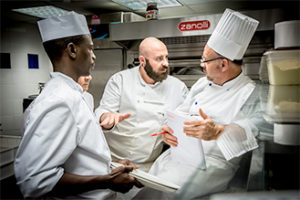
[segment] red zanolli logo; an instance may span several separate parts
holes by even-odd
[[[197,21],[181,22],[178,26],[179,30],[182,31],[186,31],[203,30],[208,29],[210,26],[210,22],[207,20],[200,20],[202,21]]]

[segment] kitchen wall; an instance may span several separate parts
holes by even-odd
[[[38,82],[47,82],[49,79],[49,74],[52,70],[51,64],[43,48],[38,29],[36,24],[15,24],[8,27],[1,27],[0,53],[10,53],[11,63],[11,69],[0,69],[0,120],[1,128],[0,134],[17,135],[21,135],[23,116],[23,98],[26,98],[30,95],[38,94],[39,91]],[[39,69],[28,69],[28,63],[27,54],[38,54]]]

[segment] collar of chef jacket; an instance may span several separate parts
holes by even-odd
[[[211,86],[218,87],[228,90],[234,86],[237,82],[241,81],[244,77],[243,73],[241,72],[237,77],[233,78],[233,79],[226,82],[221,86],[216,84],[209,80],[208,81],[208,85]]]
[[[58,77],[64,79],[67,84],[72,88],[75,90],[79,91],[82,95],[83,93],[84,92],[82,87],[70,77],[62,73],[58,72],[51,72],[50,75],[51,78],[56,78]]]

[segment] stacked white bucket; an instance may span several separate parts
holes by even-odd
[[[270,84],[269,88],[267,110],[266,110],[268,118],[274,125],[274,142],[285,145],[300,145],[300,69],[300,20],[294,20],[292,21],[288,21],[280,22],[275,24],[275,33],[274,46],[275,50],[265,52],[262,60],[262,64],[266,64],[268,76],[263,73],[263,69],[262,67],[260,77],[263,82],[267,82],[266,77]]]

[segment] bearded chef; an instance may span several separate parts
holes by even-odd
[[[190,199],[225,190],[229,182],[232,178],[237,170],[241,159],[245,153],[258,147],[255,136],[245,118],[243,111],[243,106],[255,88],[255,83],[242,73],[241,65],[243,56],[254,34],[259,22],[249,17],[230,9],[226,9],[206,45],[204,49],[201,62],[201,66],[207,77],[200,78],[192,87],[188,95],[183,104],[176,109],[177,113],[192,115],[197,115],[201,117],[201,120],[184,121],[183,131],[187,136],[196,138],[202,141],[206,164],[205,170],[188,165],[182,164],[172,158],[170,149],[164,152],[155,162],[150,170],[150,173],[180,186],[183,186],[185,182],[193,181],[188,191],[192,194]],[[142,198],[157,199],[164,199],[173,197],[176,193],[165,193],[148,188],[144,188],[137,194],[136,199]],[[178,144],[177,138],[172,135],[173,131],[170,127],[165,126],[163,129],[167,133],[163,135],[164,142],[175,148]]]

